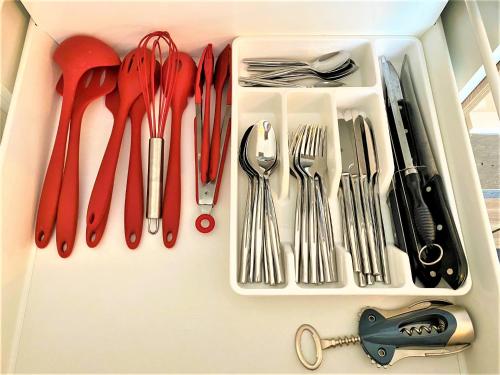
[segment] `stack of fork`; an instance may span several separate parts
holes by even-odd
[[[298,183],[298,189],[296,201],[294,238],[295,281],[298,283],[311,284],[329,283],[338,281],[338,277],[334,244],[332,220],[327,196],[328,192],[327,147],[327,135],[326,128],[315,125],[305,125],[299,127],[289,140],[289,148],[290,172],[296,179]]]

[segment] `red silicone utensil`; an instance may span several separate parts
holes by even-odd
[[[210,159],[208,177],[210,181],[216,181],[220,159],[221,125],[221,113],[223,89],[227,78],[230,72],[231,47],[228,45],[221,53],[218,58],[215,67],[214,79],[215,95],[216,93],[215,109],[210,150]]]
[[[203,78],[205,82],[204,99],[204,103],[202,117],[203,125],[202,129],[201,152],[201,169],[200,174],[202,183],[205,184],[208,182],[208,175],[210,151],[210,117],[211,89],[213,77],[213,59],[214,61],[212,45],[208,44],[203,53],[199,63],[197,74],[197,80],[200,84],[195,86],[196,104],[201,105],[203,90],[201,87]]]
[[[126,192],[125,201],[124,223],[125,229],[125,237],[127,245],[130,249],[135,249],[139,245],[142,234],[144,215],[143,186],[143,181],[141,147],[141,129],[142,121],[146,112],[146,107],[142,95],[136,99],[132,106],[129,116],[131,120],[131,140]]]
[[[118,89],[120,102],[118,111],[115,118],[112,132],[95,181],[88,206],[87,215],[87,228],[86,232],[87,243],[89,247],[95,247],[104,233],[95,233],[98,227],[103,232],[105,227],[107,214],[110,207],[113,189],[115,173],[118,160],[127,117],[130,109],[133,103],[141,94],[141,88],[139,80],[137,49],[134,49],[125,57],[118,74]],[[145,58],[152,57],[146,53]]]
[[[129,160],[125,201],[124,222],[125,230],[125,237],[127,245],[130,249],[134,249],[138,247],[142,236],[143,223],[144,219],[144,204],[142,163],[141,136],[142,122],[147,110],[143,96],[141,94],[133,104],[130,110],[129,116],[131,120],[131,142]],[[155,80],[158,88],[161,65],[156,61]]]
[[[113,49],[103,42],[93,37],[80,35],[65,39],[56,50],[53,57],[55,61],[62,69],[64,80],[63,98],[59,124],[52,152],[46,173],[39,201],[35,231],[35,242],[40,249],[46,247],[51,237],[55,222],[63,173],[69,125],[76,89],[81,76],[89,69],[101,66],[115,66],[120,64],[120,59]]]
[[[116,87],[117,75],[117,68],[107,68],[101,67],[90,70],[82,77],[78,86],[72,113],[68,148],[57,214],[56,231],[57,247],[59,255],[64,258],[68,257],[72,252],[75,238],[78,218],[79,196],[79,149],[81,124],[84,113],[89,104],[96,99],[105,95],[112,91]],[[63,78],[61,78],[58,84],[58,92],[60,85],[62,89]]]
[[[105,100],[105,104],[107,108],[112,114],[114,123],[116,122],[120,105],[120,100],[117,86],[114,91],[107,95]],[[103,217],[102,224],[97,226],[94,231],[91,235],[91,243],[95,243],[98,244],[103,235],[106,224],[109,211],[109,207],[108,205],[105,216]]]
[[[178,58],[177,73],[174,92],[171,103],[172,115],[171,133],[167,174],[163,200],[162,228],[163,232],[163,240],[166,247],[170,248],[174,246],[176,241],[179,227],[181,202],[181,134],[182,116],[188,102],[188,98],[194,95],[194,83],[197,70],[196,65],[192,58],[186,53],[178,52]]]
[[[225,116],[222,121],[227,123],[227,131],[225,139],[221,158],[220,163],[220,167],[218,171],[217,182],[215,192],[214,200],[214,204],[216,204],[218,200],[220,188],[222,180],[225,162],[228,147],[230,142],[231,128],[231,118],[232,96],[232,90],[231,71],[232,67],[231,62],[231,56],[232,52],[230,44],[225,48],[229,50],[228,68],[228,76],[227,74],[228,85],[226,95],[226,103]]]

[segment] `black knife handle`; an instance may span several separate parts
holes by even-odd
[[[443,257],[441,263],[441,272],[442,276],[453,289],[456,289],[464,283],[467,277],[468,271],[467,261],[460,237],[447,200],[445,196],[443,183],[440,175],[436,175],[424,184],[423,196],[432,212],[432,215],[435,221],[437,229],[436,236],[436,243],[440,245],[443,249]]]
[[[423,198],[421,188],[420,177],[417,171],[405,171],[405,180],[412,203],[414,220],[418,235],[419,235],[422,242],[426,245],[434,244],[435,238],[435,225],[431,214],[428,207]]]

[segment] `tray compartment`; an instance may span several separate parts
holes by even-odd
[[[348,87],[364,87],[375,86],[377,83],[377,79],[375,66],[376,62],[374,58],[373,47],[368,39],[341,37],[336,38],[319,36],[314,37],[288,36],[279,36],[275,37],[238,38],[233,44],[233,50],[238,50],[238,57],[233,66],[238,68],[238,74],[242,76],[247,76],[254,73],[246,71],[246,64],[242,63],[244,58],[258,58],[281,57],[295,59],[302,61],[309,61],[314,59],[323,54],[339,50],[345,50],[350,52],[352,58],[359,67],[358,71],[354,73],[342,80]]]

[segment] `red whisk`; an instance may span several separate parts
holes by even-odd
[[[148,231],[153,234],[159,230],[162,207],[162,196],[164,132],[174,88],[177,71],[178,55],[176,46],[168,32],[164,31],[156,31],[144,36],[138,45],[140,59],[138,68],[142,92],[146,107],[146,112],[150,131],[148,167],[147,206],[146,215],[148,222]],[[161,74],[159,96],[158,100],[154,100],[156,89],[155,72],[154,66],[157,58],[162,67]],[[145,58],[149,49],[155,58],[149,60]],[[168,49],[168,54],[163,53]]]

